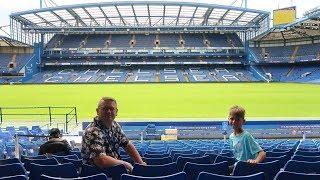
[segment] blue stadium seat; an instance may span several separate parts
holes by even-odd
[[[263,172],[265,173],[266,179],[267,180],[272,180],[280,169],[280,162],[277,160],[275,161],[263,163],[259,163],[255,165],[252,165],[246,162],[240,161],[236,164],[234,169],[233,174],[236,176],[244,176],[256,173]]]
[[[184,167],[183,171],[187,174],[187,178],[188,180],[192,180],[196,179],[201,172],[206,172],[216,174],[224,175],[228,175],[229,174],[229,170],[228,163],[225,161],[223,162],[211,164],[200,164],[192,163],[188,162]]]
[[[0,180],[28,180],[28,179],[26,175],[14,175],[16,176],[11,176],[1,177]]]
[[[222,149],[219,155],[223,156],[232,157],[234,156],[233,151],[234,150],[226,149]]]
[[[289,152],[290,154],[290,151],[278,152],[268,152],[270,151],[266,152],[266,157],[280,157],[281,156],[288,155]]]
[[[21,155],[21,162],[24,163],[25,163],[25,159],[47,159],[47,156],[44,155],[30,156]]]
[[[299,151],[299,150],[295,152],[295,155],[308,156],[320,156],[320,151]]]
[[[0,165],[0,177],[12,176],[19,175],[26,175],[27,173],[25,169],[21,163],[12,163],[14,164],[10,164]]]
[[[307,156],[295,155],[290,159],[300,161],[315,162],[320,161],[320,156]]]
[[[129,156],[121,156],[121,159],[124,161],[128,162],[133,165],[135,163],[133,159]]]
[[[127,172],[127,171],[124,165],[117,165],[107,168],[101,169],[95,166],[90,165],[86,164],[83,164],[81,171],[81,172],[80,176],[82,177],[89,176],[102,173],[106,174],[108,177],[112,177],[112,179],[117,180],[119,180],[122,174],[126,174]]]
[[[300,147],[296,150],[301,151],[306,151],[313,152],[317,152],[320,150],[316,147],[312,148],[306,148],[308,147],[302,148]]]
[[[74,164],[74,165],[78,171],[79,171],[82,166],[82,164],[83,164],[81,159],[74,159],[64,158],[63,161],[63,163],[69,163],[69,162],[73,164]]]
[[[69,178],[77,178],[78,176],[77,170],[76,170],[75,166],[71,163],[62,164],[52,165],[42,165],[31,163],[29,178],[33,180],[39,180],[42,174],[45,175],[56,177]]]
[[[31,163],[37,164],[40,165],[56,165],[60,163],[54,158],[46,159],[27,159],[27,157],[24,161],[24,166],[26,169],[26,170],[30,171],[31,167]]]
[[[186,180],[186,174],[184,172],[180,172],[175,174],[165,176],[151,177],[144,177],[140,176],[130,175],[125,174],[121,176],[121,180]]]
[[[165,157],[161,158],[143,158],[145,162],[149,165],[160,165],[172,163],[172,158],[170,157]]]
[[[149,154],[147,153],[143,155],[145,156],[143,157],[148,158],[161,158],[168,157],[171,155],[167,154]]]
[[[218,155],[217,153],[207,152],[205,154],[206,156],[210,156],[211,161],[214,162],[216,159]]]
[[[235,176],[219,175],[205,172],[201,172],[197,180],[207,180],[211,179],[214,180],[265,180],[265,176],[263,172],[261,172],[254,174],[243,176]]]
[[[180,157],[186,157],[193,158],[202,157],[200,155],[195,153],[189,154],[185,154],[175,153],[172,158],[173,161],[176,162],[179,156]]]
[[[149,177],[164,176],[174,174],[179,172],[177,168],[177,166],[175,162],[171,163],[162,165],[145,165],[135,164],[133,169],[132,171],[132,175],[139,176]]]
[[[238,160],[232,157],[230,157],[218,155],[215,160],[214,163],[219,163],[220,162],[227,161],[229,166],[234,165],[237,161]]]
[[[78,160],[79,159],[83,158],[81,156],[81,152],[80,151],[72,150],[71,153],[72,156],[74,154],[78,156]]]
[[[189,149],[185,150],[186,149],[180,149],[178,150],[171,150],[170,155],[172,157],[174,157],[175,154],[193,154],[193,150]]]
[[[69,155],[61,156],[55,155],[51,156],[53,157],[60,163],[62,163],[64,158],[72,159],[77,160],[79,159],[77,155],[73,154],[74,155]]]
[[[196,157],[180,157],[182,156],[178,157],[177,162],[177,167],[178,171],[182,171],[186,163],[188,162],[200,164],[208,164],[212,163],[211,158],[210,160],[210,156]]]
[[[53,177],[45,175],[41,175],[41,180],[106,180],[108,179],[106,175],[103,173],[98,174],[84,177],[72,178],[65,178]]]
[[[316,162],[311,162],[301,161],[291,160],[287,162],[284,168],[285,171],[287,171],[299,173],[309,173],[320,174],[320,161]]]
[[[3,165],[17,163],[21,163],[21,161],[17,158],[13,158],[11,159],[1,159],[0,161],[0,165]]]
[[[284,171],[280,171],[276,176],[274,179],[275,180],[319,180],[320,178],[320,174],[311,174],[299,173]]]
[[[217,150],[203,150],[199,149],[195,152],[198,153],[199,155],[212,154],[219,154],[219,151]]]
[[[266,157],[263,162],[265,163],[266,162],[271,162],[277,160],[279,160],[280,166],[281,167],[282,167],[287,163],[288,159],[286,155],[282,155],[284,156],[274,157]]]

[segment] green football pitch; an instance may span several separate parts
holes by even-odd
[[[103,96],[111,96],[118,100],[118,118],[125,119],[153,119],[194,118],[205,119],[220,118],[225,119],[228,114],[228,109],[233,105],[239,105],[245,107],[247,117],[262,117],[266,118],[283,117],[309,118],[316,117],[320,117],[320,85],[285,83],[197,83],[193,84],[182,83],[178,84],[174,83],[166,84],[84,84],[38,85],[0,85],[0,107],[19,107],[42,106],[73,106],[77,107],[78,115],[79,119],[91,119],[95,114],[95,110],[98,100]]]

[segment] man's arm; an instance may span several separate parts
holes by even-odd
[[[130,141],[124,149],[134,162],[140,164],[145,164],[145,161],[144,163],[139,153],[136,149],[134,145],[133,145]]]
[[[100,155],[93,159],[94,164],[100,168],[104,168],[109,167],[116,165],[123,164],[129,172],[131,172],[133,168],[133,167],[130,163],[120,160],[114,158],[110,156],[108,156],[104,154],[100,154]]]

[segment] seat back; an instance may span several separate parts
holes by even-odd
[[[63,163],[63,159],[65,158],[78,160],[79,159],[77,155],[73,154],[74,155],[67,155],[63,156],[53,155],[52,157],[56,158],[57,159],[59,163]]]
[[[245,176],[233,176],[219,175],[205,172],[201,172],[197,180],[210,180],[208,179],[217,180],[265,180],[265,176],[263,172],[258,173]]]
[[[193,154],[193,150],[189,149],[189,150],[180,149],[182,150],[171,150],[170,155],[172,157],[174,157],[175,154]]]
[[[170,157],[165,157],[161,158],[144,158],[145,162],[149,165],[162,165],[172,163],[172,158]]]
[[[174,162],[176,162],[179,156],[180,157],[185,157],[194,158],[201,157],[201,155],[195,153],[189,154],[185,154],[175,153],[172,158]]]
[[[266,162],[271,162],[277,160],[279,160],[280,166],[281,168],[284,167],[285,164],[287,163],[288,159],[286,155],[282,155],[284,156],[274,157],[266,157],[263,162],[265,163]]]
[[[275,180],[319,180],[320,178],[320,174],[311,174],[299,173],[284,171],[280,171],[276,176],[274,179]]]
[[[280,169],[280,164],[279,160],[277,160],[275,161],[263,163],[259,163],[255,165],[252,165],[246,162],[240,161],[236,164],[233,174],[236,176],[244,176],[256,173],[263,172],[265,173],[265,179],[268,180],[272,180]]]
[[[199,155],[212,154],[219,154],[219,151],[217,150],[203,150],[199,149],[196,151]]]
[[[170,155],[166,153],[164,154],[150,154],[146,153],[145,155],[144,153],[144,158],[158,158],[169,157]]]
[[[151,177],[146,177],[131,175],[125,174],[121,176],[121,180],[186,180],[186,174],[184,172],[180,172],[175,174],[165,176]]]
[[[0,161],[0,165],[12,164],[15,163],[21,163],[21,161],[17,158],[12,158],[10,159],[1,159]]]
[[[290,152],[289,151],[279,152],[268,152],[270,151],[266,152],[266,157],[278,157],[286,155]]]
[[[320,156],[320,151],[314,151],[316,152],[312,151],[301,151],[299,150],[295,152],[295,155],[308,156]]]
[[[17,175],[13,176],[8,176],[0,178],[0,180],[27,180],[28,179],[27,176],[23,175]]]
[[[187,162],[202,164],[208,164],[212,163],[210,159],[210,156],[196,157],[193,158],[189,157],[180,157],[182,156],[178,157],[177,162],[177,167],[178,171],[182,171],[184,167]]]
[[[101,174],[98,174],[90,176],[83,177],[73,178],[65,178],[53,177],[45,175],[41,175],[41,180],[106,180],[108,179],[106,175],[103,173],[99,173]]]
[[[78,171],[82,166],[82,160],[80,159],[74,159],[64,158],[63,161],[63,163],[69,163],[69,162],[73,164],[74,164],[74,165]]]
[[[183,171],[187,174],[187,178],[188,180],[192,180],[196,179],[201,172],[206,172],[216,174],[224,175],[228,175],[229,173],[228,163],[225,161],[223,162],[212,164],[202,164],[192,163],[188,162],[184,167]]]
[[[19,175],[26,175],[27,173],[25,169],[21,163],[12,163],[14,164],[10,164],[0,165],[0,177],[12,176]]]
[[[39,180],[42,174],[55,177],[68,178],[75,178],[79,176],[75,167],[72,163],[61,164],[53,165],[42,165],[31,163],[30,173],[29,175],[30,179],[35,180]]]
[[[47,156],[43,155],[33,156],[29,156],[21,155],[21,162],[24,163],[25,163],[25,159],[47,159]]]
[[[107,168],[102,169],[95,166],[90,165],[86,164],[83,164],[82,167],[80,175],[82,177],[89,176],[97,174],[102,173],[106,174],[108,177],[112,177],[113,180],[119,180],[122,174],[126,174],[127,172],[127,171],[124,165],[118,165]]]
[[[135,164],[132,173],[132,175],[138,176],[151,177],[164,176],[173,174],[178,173],[177,166],[175,162],[171,163],[162,165],[145,165]]]
[[[25,161],[24,165],[27,171],[30,171],[31,167],[31,163],[42,165],[56,165],[60,163],[54,158],[46,159],[30,159],[26,158]]]
[[[237,162],[237,159],[236,159],[232,157],[230,157],[218,155],[215,160],[214,163],[219,163],[220,162],[227,161],[229,166],[236,164],[234,163]]]
[[[320,161],[314,162],[299,161],[293,160],[291,160],[287,162],[284,168],[284,171],[286,171],[300,173],[308,173],[319,174],[320,172]]]
[[[298,155],[294,155],[291,159],[291,160],[304,161],[311,162],[315,162],[320,161],[320,156],[306,156]]]

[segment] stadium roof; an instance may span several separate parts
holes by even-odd
[[[294,39],[298,39],[305,38],[312,39],[315,37],[319,37],[320,35],[320,8],[318,8],[310,12],[307,13],[305,17],[283,26],[271,28],[271,29],[267,31],[252,39],[252,41],[275,41],[279,40],[284,41]]]
[[[4,36],[0,36],[0,47],[30,47],[30,45],[24,43],[10,38]]]
[[[41,31],[42,29],[59,28],[93,28],[97,29],[102,28],[139,28],[182,27],[206,27],[229,26],[251,28],[259,28],[261,22],[269,17],[269,12],[238,7],[212,4],[193,3],[181,2],[149,2],[143,1],[131,2],[110,2],[83,4],[53,7],[13,13],[9,16],[23,25],[23,29]]]

